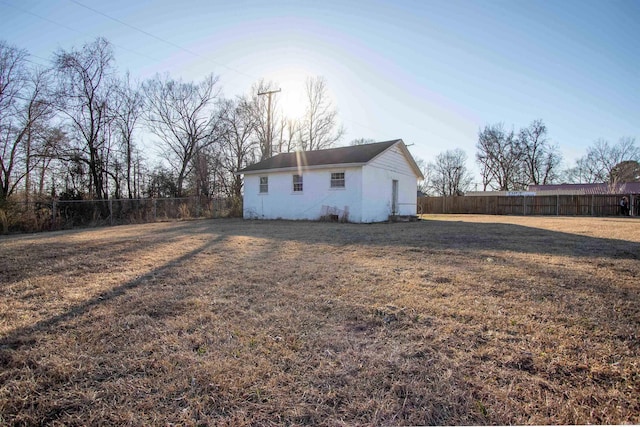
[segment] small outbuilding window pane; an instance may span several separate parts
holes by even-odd
[[[263,176],[265,177],[260,177],[260,185],[259,192],[262,193],[268,193],[268,176]]]
[[[345,186],[345,173],[343,172],[339,172],[337,173],[331,173],[331,185],[330,183],[331,188],[344,188]]]
[[[303,179],[302,175],[293,175],[293,191],[296,192],[302,192],[303,190]]]

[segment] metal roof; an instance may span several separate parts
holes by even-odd
[[[640,194],[640,182],[628,182],[624,183],[602,183],[580,184],[567,184],[545,185],[530,185],[528,188],[529,191],[535,192],[540,195],[545,194],[592,194],[596,195],[601,194]]]

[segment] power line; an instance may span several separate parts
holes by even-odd
[[[37,66],[39,66],[45,69],[47,69],[51,66],[49,65],[45,65],[39,62],[33,60],[29,58],[25,58],[25,62],[26,61]],[[46,61],[49,61],[49,59],[43,58],[36,55],[30,54],[28,55],[36,58],[43,59]]]
[[[83,4],[76,0],[68,0],[71,2],[86,9],[98,14],[120,24],[135,30],[152,38],[170,45],[191,54],[195,56],[201,56],[196,53],[185,48],[170,41],[161,38],[153,34],[129,24],[123,21],[106,14],[96,9]]]
[[[260,78],[203,56],[200,54],[171,41],[158,36],[105,13],[92,7],[86,5],[77,0],[68,0],[72,3],[124,26],[134,30],[149,37],[178,49],[184,52],[227,69],[233,72],[250,78],[256,80]],[[11,4],[3,0],[0,0],[0,3],[55,25],[78,34],[83,34],[81,31],[28,10]],[[131,49],[121,45],[113,44],[115,46],[139,56],[158,61],[158,59]],[[358,127],[377,133],[374,129],[367,125],[351,120],[343,120],[349,122]],[[269,94],[269,106],[271,103],[271,94],[267,92],[257,94],[260,95]],[[48,59],[38,57],[47,61]],[[272,91],[272,93],[279,92],[279,91]],[[38,56],[30,54],[32,56],[36,57]]]
[[[84,4],[76,0],[68,0],[75,4],[111,20],[143,34],[154,39],[174,47],[199,58],[206,60],[223,67],[234,72],[257,80],[257,77],[251,75],[239,70],[233,68],[227,65],[202,56],[196,52],[186,48],[171,41],[167,40],[149,32],[128,23]]]
[[[68,0],[77,5],[100,15],[152,38],[174,47],[192,55],[214,63],[236,73],[249,77],[255,80],[259,80],[258,76],[251,75],[222,63],[213,60],[205,57],[189,49],[144,30],[96,9],[86,5],[77,0]],[[282,91],[279,88],[278,90],[259,93],[257,95],[268,95],[268,122],[270,122],[271,114],[271,106],[272,94]],[[361,124],[351,120],[347,120],[358,126],[375,132],[373,129],[368,126]],[[268,150],[271,151],[271,135],[268,135],[269,142],[269,146]],[[269,152],[267,156],[271,156]]]
[[[19,11],[33,16],[67,30],[79,34],[83,34],[83,32],[71,27],[35,13],[31,11],[11,4],[0,0],[1,3],[5,5],[13,8]],[[158,59],[145,54],[141,53],[120,45],[114,44],[113,45],[119,48],[130,52],[136,55],[144,57],[158,62]],[[36,56],[37,55],[29,54],[32,56]],[[45,60],[49,61],[49,59],[45,59]]]
[[[240,74],[255,80],[260,78],[203,56],[191,50],[165,39],[137,27],[84,4],[76,0],[68,0],[71,2],[90,11],[141,33],[156,40],[174,47],[192,55],[223,67],[238,74]],[[2,0],[0,0],[0,3],[15,9],[23,13],[28,14],[67,30],[79,34],[83,34],[81,31],[28,10],[14,5]],[[159,59],[130,49],[121,45],[113,44],[115,46],[139,56],[145,57],[159,62]]]
[[[32,12],[28,10],[22,8],[6,2],[7,1],[2,1],[3,4],[27,14],[34,16],[45,21],[49,22],[66,29],[74,32],[81,33],[81,32],[77,30],[60,23]]]

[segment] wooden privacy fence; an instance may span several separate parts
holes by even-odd
[[[621,215],[619,201],[624,195],[555,195],[533,196],[461,196],[439,197],[418,197],[418,212],[424,214],[477,214],[500,215],[549,215],[572,216],[608,216]],[[626,195],[631,202],[631,215],[638,215],[640,195]]]

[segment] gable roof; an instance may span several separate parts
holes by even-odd
[[[382,142],[320,150],[286,153],[281,153],[277,155],[241,169],[236,173],[255,173],[259,171],[264,171],[278,169],[293,169],[334,165],[364,165],[397,143],[402,143],[401,146],[412,168],[421,178],[422,176],[413,159],[404,145],[402,139],[397,139]]]

